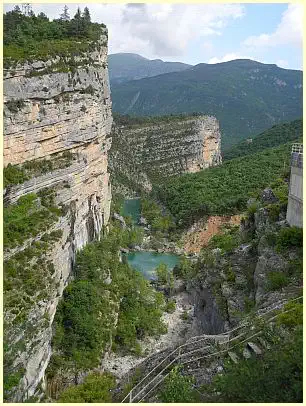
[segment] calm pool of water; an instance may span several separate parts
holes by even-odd
[[[123,206],[122,214],[125,216],[131,216],[133,221],[137,224],[140,217],[140,199],[138,198],[134,198],[136,199],[128,199],[124,201]]]
[[[167,265],[168,269],[172,270],[176,264],[178,264],[179,260],[179,256],[172,254],[161,254],[153,252],[148,252],[144,251],[142,252],[131,252],[127,254],[124,254],[130,266],[138,270],[143,274],[146,279],[155,279],[155,269],[159,264],[163,263]]]

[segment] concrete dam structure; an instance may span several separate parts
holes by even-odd
[[[291,170],[289,190],[288,201],[287,214],[286,218],[291,227],[292,226],[303,227],[303,144],[293,144],[292,148],[291,159]]]

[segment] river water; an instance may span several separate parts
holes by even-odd
[[[143,274],[146,279],[155,279],[155,272],[156,267],[162,263],[167,265],[168,269],[172,270],[176,264],[178,264],[179,260],[179,256],[172,254],[158,253],[146,251],[139,252],[132,252],[125,254],[127,261],[131,267],[138,270]]]
[[[174,254],[158,253],[153,252],[149,251],[142,251],[138,252],[131,252],[127,254],[124,254],[130,266],[135,269],[139,271],[143,274],[146,279],[155,279],[155,272],[156,267],[162,263],[167,265],[168,269],[172,270],[179,261],[179,256]],[[125,199],[123,206],[123,215],[127,216],[131,216],[135,224],[137,224],[140,217],[140,201],[139,197],[134,199]]]

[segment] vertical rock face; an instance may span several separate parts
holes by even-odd
[[[139,168],[148,175],[149,179],[154,180],[155,177],[163,177],[175,175],[183,173],[192,173],[221,163],[221,136],[217,119],[211,116],[187,116],[169,117],[165,116],[160,118],[146,121],[142,123],[125,125],[120,127],[119,131],[115,132],[113,137],[114,141],[111,152],[112,160],[112,167],[116,168],[121,165],[116,156],[122,157],[127,148],[122,151],[123,145],[127,145],[134,166]]]
[[[199,148],[198,153],[187,166],[187,172],[196,172],[202,169],[213,166],[218,165],[222,163],[221,150],[221,136],[219,128],[219,124],[215,117],[209,116],[204,116],[195,122],[194,126],[195,132],[197,136],[197,141],[199,144]]]
[[[94,238],[99,238],[103,226],[107,225],[110,212],[111,190],[108,169],[108,151],[111,145],[112,116],[107,63],[107,33],[105,32],[98,43],[87,52],[75,58],[76,65],[73,71],[50,71],[50,67],[57,66],[59,58],[47,61],[28,62],[17,66],[12,74],[4,74],[4,166],[17,164],[22,168],[25,163],[31,161],[39,164],[43,159],[53,162],[67,155],[72,156],[63,167],[50,166],[51,171],[37,174],[22,184],[10,186],[5,190],[5,204],[14,204],[20,197],[29,193],[36,193],[47,188],[52,188],[55,192],[55,202],[65,208],[64,213],[48,231],[61,230],[62,235],[43,258],[52,262],[53,272],[44,280],[44,290],[39,292],[33,290],[33,296],[30,305],[23,308],[20,301],[18,305],[24,315],[22,322],[18,322],[11,301],[12,290],[7,296],[5,307],[5,336],[7,343],[6,355],[10,360],[11,374],[20,378],[18,385],[13,388],[8,396],[10,401],[22,401],[35,394],[43,381],[44,373],[51,355],[51,326],[58,302],[71,274],[71,268],[77,251]],[[27,240],[13,250],[6,250],[4,259],[10,259],[29,246],[34,240],[39,241],[43,233]],[[22,296],[22,285],[17,294]]]

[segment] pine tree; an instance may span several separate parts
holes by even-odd
[[[80,20],[81,18],[81,11],[79,7],[78,7],[77,11],[74,17],[75,20]]]
[[[83,13],[82,17],[83,17],[86,23],[90,23],[91,22],[91,18],[90,13],[88,7],[85,7]]]
[[[67,5],[65,5],[63,11],[63,12],[60,16],[60,20],[64,21],[68,21],[70,20],[69,9]]]
[[[49,21],[49,20],[46,14],[42,12],[37,15],[37,16],[39,19]]]
[[[25,16],[28,16],[33,15],[32,7],[30,3],[26,3],[22,5],[22,11]]]
[[[21,10],[19,6],[17,4],[13,9],[14,12],[20,14],[21,14]]]

